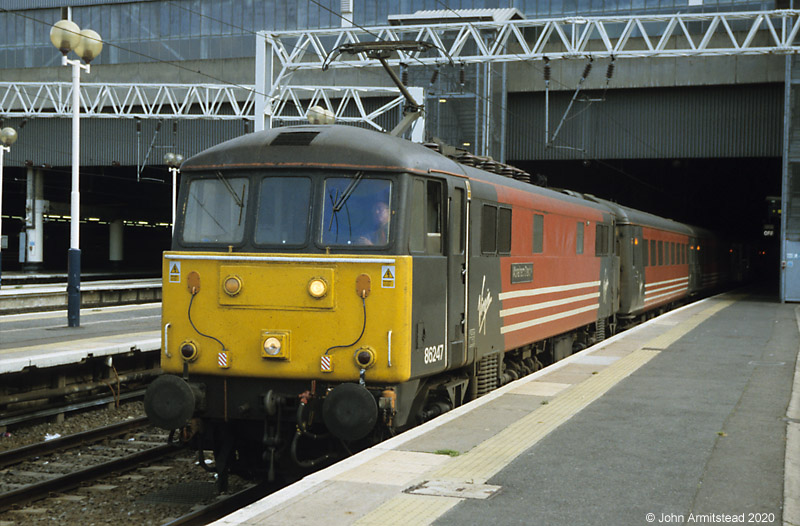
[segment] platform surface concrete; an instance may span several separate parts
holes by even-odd
[[[7,315],[0,315],[0,374],[17,372],[32,366],[43,368],[79,362],[90,356],[111,356],[136,351],[143,352],[158,351],[161,347],[161,303],[81,309],[80,327],[68,327],[66,311],[54,311]]]
[[[800,374],[796,368],[800,336],[797,306],[758,295],[729,293],[691,304],[625,332],[543,370],[505,386],[454,411],[316,473],[219,521],[215,525],[401,525],[620,525],[734,523],[800,525]]]
[[[93,281],[83,281],[80,285],[81,308],[85,308],[132,304],[159,303],[161,299],[161,288],[162,282],[160,278],[148,278],[126,279],[119,278]],[[68,306],[68,295],[66,282],[50,282],[43,277],[41,281],[21,282],[9,285],[5,279],[0,290],[0,315],[63,309]]]

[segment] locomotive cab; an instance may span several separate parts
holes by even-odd
[[[147,390],[145,407],[152,422],[167,429],[183,429],[182,436],[200,450],[213,449],[219,472],[238,465],[272,472],[283,462],[308,469],[335,457],[337,445],[318,447],[321,437],[331,434],[353,450],[464,401],[467,380],[452,380],[445,373],[465,366],[466,228],[468,182],[417,169],[419,163],[453,169],[459,165],[413,144],[414,161],[403,158],[406,152],[373,151],[365,140],[375,135],[361,130],[334,126],[255,134],[222,144],[184,163],[173,248],[163,258],[163,375]],[[438,384],[419,380],[445,372]]]

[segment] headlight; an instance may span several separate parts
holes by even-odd
[[[237,276],[229,276],[224,279],[223,284],[223,288],[224,292],[230,296],[236,296],[241,292],[242,288],[242,280]]]
[[[262,344],[261,357],[270,360],[289,360],[290,347],[290,335],[289,331],[277,331],[270,330],[261,332],[261,340]]]
[[[282,346],[281,342],[278,338],[274,337],[268,337],[264,342],[264,350],[268,356],[278,356],[281,352]]]
[[[328,289],[327,283],[321,278],[314,278],[309,281],[308,286],[308,291],[311,296],[317,299],[324,297],[327,293]]]

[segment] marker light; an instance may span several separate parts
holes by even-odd
[[[366,369],[372,366],[375,362],[376,355],[374,350],[370,346],[366,346],[359,349],[355,352],[354,357],[355,361],[359,368]]]
[[[241,292],[242,288],[242,283],[241,279],[237,276],[229,276],[224,279],[223,284],[223,288],[224,292],[230,296],[236,296]]]
[[[321,278],[314,278],[308,282],[308,291],[310,295],[314,298],[319,299],[323,297],[327,294],[328,287],[326,282]]]
[[[277,356],[281,351],[281,342],[278,338],[274,337],[268,337],[264,342],[264,351],[270,356]]]
[[[180,353],[184,360],[188,362],[196,360],[198,354],[198,350],[197,346],[194,342],[190,341],[184,341],[180,346]]]

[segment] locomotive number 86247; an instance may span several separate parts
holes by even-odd
[[[332,125],[290,127],[251,134],[223,143],[184,162],[173,248],[163,258],[163,374],[147,390],[145,404],[149,419],[200,451],[212,450],[222,487],[230,470],[261,473],[270,477],[292,470],[309,470],[460,405],[596,341],[627,324],[731,278],[740,254],[708,232],[588,196],[548,189],[457,162],[425,147],[391,136],[353,127]]]

